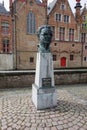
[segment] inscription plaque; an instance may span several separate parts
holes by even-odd
[[[42,78],[42,87],[51,87],[51,78]]]

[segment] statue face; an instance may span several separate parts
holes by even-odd
[[[52,31],[47,28],[43,28],[41,31],[40,36],[40,42],[43,43],[47,43],[48,44],[49,43],[50,45],[52,38]]]
[[[38,31],[38,37],[40,42],[38,50],[40,51],[38,52],[46,53],[50,52],[50,45],[52,38],[52,31],[50,26],[45,25],[41,27],[40,27]]]

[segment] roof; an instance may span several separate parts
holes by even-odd
[[[8,15],[9,13],[6,9],[3,4],[0,3],[0,14],[3,14]]]
[[[50,4],[49,2],[48,10],[48,14],[50,14],[50,13],[54,7],[57,1],[58,0],[53,0]]]
[[[42,2],[40,0],[36,0],[36,3],[39,4]]]
[[[43,1],[39,0],[35,0],[38,5],[40,6],[44,6]]]

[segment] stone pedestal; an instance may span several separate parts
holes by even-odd
[[[51,108],[57,105],[57,94],[54,84],[54,80],[53,65],[52,57],[51,53],[37,53],[37,58],[36,69],[35,82],[32,86],[32,99],[34,104],[37,109],[42,109]]]

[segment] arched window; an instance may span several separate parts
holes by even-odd
[[[3,21],[1,24],[2,35],[3,34],[8,34],[9,32],[9,25],[8,21]]]
[[[28,16],[27,17],[27,33],[30,34],[35,34],[36,30],[36,21],[35,16],[33,12],[29,12]]]

